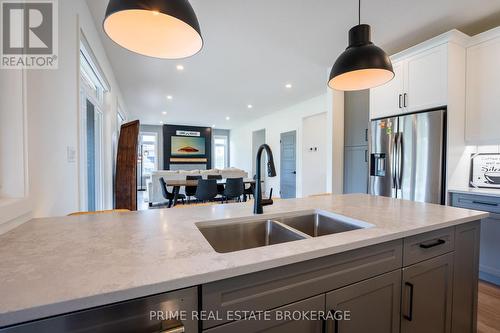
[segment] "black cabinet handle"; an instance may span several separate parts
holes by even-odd
[[[365,150],[365,161],[367,164],[368,160],[368,150]]]
[[[420,246],[420,248],[427,249],[447,243],[446,242],[446,241],[442,239],[438,239],[431,242],[426,243],[422,243],[418,246]]]
[[[479,201],[473,200],[472,203],[475,204],[486,205],[490,206],[494,206],[494,207],[498,206],[498,203],[489,202]]]
[[[404,107],[407,107],[407,98],[408,94],[406,93],[404,93],[403,98],[403,103]]]
[[[409,287],[410,292],[408,308],[408,313],[403,315],[404,319],[409,320],[407,321],[412,321],[413,313],[413,296],[414,286],[413,284],[409,282],[405,282],[405,287]]]
[[[368,142],[368,129],[365,129],[365,141]]]
[[[399,107],[401,110],[402,106],[402,94],[399,94]]]
[[[336,310],[331,310],[326,313],[334,319],[330,321],[324,318],[322,322],[322,333],[339,333],[338,326],[339,325],[335,315]]]

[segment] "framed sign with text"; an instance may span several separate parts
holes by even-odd
[[[479,188],[496,188],[500,189],[500,154],[496,153],[477,153],[471,155],[470,183],[470,187]]]

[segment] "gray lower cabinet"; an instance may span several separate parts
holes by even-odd
[[[453,289],[452,333],[463,333],[476,332],[477,328],[477,313],[478,291],[479,255],[479,247],[481,228],[481,224],[478,222],[461,225],[456,227],[455,238],[454,266]]]
[[[369,90],[350,92],[345,92],[344,119],[344,193],[367,193],[368,189],[368,153],[369,135],[368,130],[370,122],[369,111]]]
[[[482,220],[481,225],[480,249],[479,276],[481,279],[500,286],[500,259],[499,261],[500,253],[500,197],[484,195],[474,193],[469,194],[452,192],[450,195],[450,201],[452,206],[483,211],[490,212],[490,217]]]
[[[492,214],[490,217],[483,220],[481,226],[481,239],[480,244],[481,248],[480,255],[480,264],[481,278],[491,283],[498,285],[500,285],[500,214]]]
[[[199,286],[59,316],[1,329],[0,333],[49,332],[182,332],[227,333],[231,332],[244,333],[264,332],[269,333],[439,333],[472,333],[476,331],[477,291],[479,255],[480,221],[455,226],[294,264],[209,283]],[[201,324],[195,319],[182,322],[174,318],[149,318],[151,311],[173,312],[177,310],[217,314],[216,318],[205,317]],[[318,313],[335,313],[334,318],[318,317]]]
[[[479,220],[455,227],[449,227],[386,243],[322,258],[212,283],[202,286],[202,309],[222,312],[235,310],[270,311],[281,307],[293,309],[310,303],[314,295],[325,296],[324,312],[338,314],[341,318],[324,320],[323,333],[394,333],[472,333],[476,331],[477,292],[480,225]],[[293,321],[278,322],[274,321],[262,322],[243,320],[230,322],[226,319],[221,321],[203,321],[204,332],[285,332],[317,332],[320,323],[316,321],[311,322]],[[322,307],[307,305],[311,309],[317,309]]]
[[[355,193],[368,193],[368,146],[360,146],[358,147],[345,147],[344,156],[344,194]]]
[[[403,268],[402,299],[401,312],[402,316],[401,327],[401,333],[447,333],[451,332],[451,325],[453,286],[453,272],[454,256],[453,252],[441,256],[418,263],[408,267]]]
[[[290,304],[268,312],[265,318],[260,318],[256,316],[252,317],[251,316],[244,320],[237,321],[210,329],[203,331],[207,333],[251,333],[255,332],[276,333],[323,333],[323,321],[318,317],[311,317],[324,311],[325,299],[325,294]],[[293,320],[300,318],[295,316],[303,316],[304,320]]]
[[[393,241],[298,263],[206,284],[202,285],[202,307],[203,311],[218,313],[222,318],[203,320],[203,328],[206,329],[223,324],[230,321],[225,314],[237,311],[264,311],[273,309],[321,294],[401,268],[402,258],[402,240]]]
[[[328,321],[327,332],[363,333],[367,332],[374,333],[395,333],[399,332],[400,326],[400,301],[401,279],[401,270],[397,270],[386,274],[344,287],[326,294],[326,307],[327,311],[340,312],[343,316],[343,320]],[[349,319],[347,319],[347,312]]]

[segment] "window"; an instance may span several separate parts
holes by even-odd
[[[218,169],[223,169],[228,167],[229,165],[228,141],[228,136],[214,136],[214,167]]]
[[[138,157],[139,155],[138,166],[139,175],[138,184],[139,190],[145,190],[146,184],[151,180],[152,172],[157,171],[158,167],[158,137],[157,133],[151,133],[141,132],[139,138],[139,150]]]
[[[100,72],[92,54],[86,43],[82,41],[80,48],[80,141],[79,145],[80,157],[80,209],[88,211],[102,210],[104,205],[103,156],[103,127],[104,95],[109,89],[107,84]]]

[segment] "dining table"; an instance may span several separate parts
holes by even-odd
[[[174,197],[171,204],[169,204],[168,208],[175,207],[177,204],[178,199],[181,187],[189,186],[193,186],[193,187],[198,185],[198,181],[197,179],[193,180],[182,179],[180,180],[165,180],[167,186],[173,187],[173,192]],[[244,178],[243,181],[244,184],[249,184],[253,186],[256,182],[253,178]],[[226,183],[226,179],[217,179],[217,185],[225,185]]]

